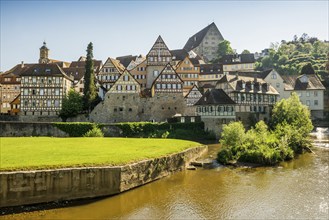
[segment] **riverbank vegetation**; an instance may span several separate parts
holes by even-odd
[[[18,138],[1,138],[1,150],[0,171],[13,170],[21,170],[44,169],[70,167],[105,166],[120,165],[151,158],[155,158],[183,151],[183,150],[202,145],[196,142],[182,140],[164,139],[123,138],[61,138],[39,137],[20,137]]]
[[[309,134],[313,128],[308,108],[300,103],[298,95],[294,92],[289,99],[283,99],[275,104],[272,114],[272,118],[270,122],[270,126],[266,125],[264,121],[260,121],[251,129],[246,132],[241,122],[234,122],[224,126],[220,142],[222,144],[222,148],[218,155],[217,159],[220,163],[225,164],[236,162],[244,162],[261,164],[266,165],[273,165],[285,160],[293,159],[297,154],[301,153],[310,146]]]
[[[85,136],[87,132],[96,127],[101,129],[107,125],[111,125],[119,128],[122,132],[120,135],[124,137],[132,137],[155,138],[170,138],[174,139],[195,140],[215,140],[216,138],[214,133],[210,132],[204,130],[204,122],[184,123],[170,123],[136,122],[130,122],[111,124],[99,124],[87,122],[61,122],[59,123],[54,123],[54,126],[67,133],[71,137],[80,137]]]

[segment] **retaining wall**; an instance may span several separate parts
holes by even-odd
[[[6,207],[56,201],[89,198],[113,195],[145,184],[168,175],[173,172],[181,170],[187,166],[191,160],[195,160],[207,151],[207,145],[186,150],[182,152],[159,158],[147,160],[123,166],[107,167],[74,168],[50,170],[21,171],[17,172],[0,172],[0,207]]]

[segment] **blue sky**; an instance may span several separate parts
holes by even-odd
[[[0,36],[0,71],[6,71],[22,61],[26,63],[34,63],[38,61],[40,48],[45,40],[50,51],[50,58],[67,61],[77,60],[81,56],[85,56],[87,44],[92,41],[94,45],[94,58],[105,61],[107,57],[116,57],[130,54],[134,55],[141,54],[146,55],[159,34],[161,35],[170,49],[178,49],[184,46],[188,38],[214,21],[225,39],[229,40],[233,48],[240,52],[244,49],[248,49],[252,52],[256,52],[268,47],[271,42],[279,42],[283,39],[291,40],[295,34],[299,36],[304,33],[317,37],[322,40],[328,40],[329,31],[328,16],[329,6],[327,0],[323,1],[12,1],[1,1],[0,26],[1,31]]]

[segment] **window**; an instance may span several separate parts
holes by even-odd
[[[160,84],[162,85],[162,89],[166,89],[166,84]]]
[[[55,107],[59,107],[59,100],[55,100]]]
[[[24,89],[24,95],[28,95],[28,89]]]
[[[57,77],[55,79],[56,84],[59,84],[60,83],[60,79],[61,78]]]
[[[47,106],[50,107],[51,107],[51,100],[48,100],[47,102]]]
[[[55,95],[58,96],[60,92],[58,88],[56,89],[55,90]]]
[[[35,83],[36,83],[36,77],[32,77],[32,82]]]
[[[122,90],[122,86],[121,85],[117,85],[117,90],[120,91]]]
[[[177,88],[180,89],[181,89],[182,85],[181,84],[177,84]]]
[[[181,123],[185,123],[185,117],[181,117]]]
[[[126,81],[129,81],[129,76],[128,75],[124,75],[124,79],[122,80]]]
[[[40,95],[44,95],[44,89],[40,89]]]
[[[318,100],[314,100],[314,105],[317,106],[318,106]]]
[[[32,89],[32,95],[36,95],[36,90],[34,89]]]
[[[272,79],[277,79],[277,77],[276,73],[272,73],[271,76]]]
[[[306,105],[309,106],[310,106],[310,100],[306,100]]]
[[[173,84],[172,87],[174,89],[176,89],[176,84]]]
[[[276,83],[276,88],[280,88],[280,83]]]
[[[156,70],[153,71],[153,76],[156,77],[157,77],[159,72]]]
[[[318,92],[316,91],[314,91],[314,97],[317,97],[318,96]]]
[[[168,84],[167,87],[169,89],[171,89],[171,84]]]
[[[306,93],[307,98],[308,97],[310,96],[310,92],[308,90]]]
[[[156,88],[159,89],[161,88],[161,85],[160,84],[156,84]]]

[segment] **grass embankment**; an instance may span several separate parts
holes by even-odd
[[[201,146],[196,142],[180,140],[166,139],[121,138],[61,138],[39,137],[21,137],[19,138],[0,138],[0,171],[19,170],[47,169],[52,168],[75,167],[97,166],[120,165],[126,164],[132,162],[163,156],[182,151],[192,147]]]

